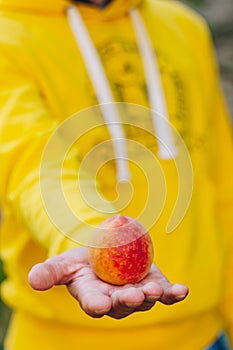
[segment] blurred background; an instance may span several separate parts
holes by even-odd
[[[220,74],[221,81],[222,85],[230,112],[232,123],[233,121],[233,1],[231,0],[182,0],[181,2],[188,4],[192,7],[204,17],[207,21],[210,27],[215,45],[217,58],[219,62]]]
[[[212,34],[216,50],[216,54],[219,62],[220,76],[222,85],[231,115],[233,118],[233,23],[232,19],[233,9],[233,0],[182,0],[182,2],[188,4],[201,14],[206,19],[209,24]],[[7,327],[11,312],[9,308],[4,304],[0,297],[0,350],[2,350],[2,344]],[[0,285],[5,277],[2,263],[0,260]]]

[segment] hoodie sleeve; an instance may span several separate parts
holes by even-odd
[[[223,315],[232,346],[233,344],[233,277],[232,273],[233,269],[233,183],[232,179],[233,169],[233,152],[232,131],[232,127],[230,123],[223,98],[221,92],[218,92],[216,100],[216,115],[217,119],[215,120],[216,132],[217,135],[216,140],[216,152],[215,177],[218,199],[219,211],[223,228],[227,233],[227,249],[224,282],[223,288],[224,292],[224,297],[220,306],[220,310]]]
[[[77,153],[71,152],[65,157],[62,167],[61,175],[61,166],[56,156],[61,153],[66,154],[67,148],[61,136],[56,132],[57,124],[52,116],[44,98],[33,79],[17,70],[17,67],[11,64],[9,58],[1,55],[0,60],[0,160],[1,167],[0,178],[0,193],[2,205],[4,210],[12,212],[18,221],[27,228],[28,233],[47,250],[49,255],[55,255],[67,249],[77,246],[76,242],[85,242],[93,227],[104,219],[103,215],[88,206],[83,200],[77,186],[77,170],[79,165]],[[43,170],[41,174],[41,159],[47,143],[53,133],[54,160],[51,153],[48,161],[43,164]],[[74,215],[66,216],[64,211],[65,204],[60,203],[61,191],[69,203],[70,213],[78,214],[79,219]],[[88,176],[83,183],[83,191],[89,188],[89,181]],[[53,216],[48,217],[46,205],[53,209]],[[44,205],[41,189],[42,183],[44,193],[48,199]],[[62,184],[62,190],[57,186],[60,180]]]
[[[216,191],[216,195],[218,208],[218,213],[220,217],[220,223],[223,231],[226,232],[226,257],[224,274],[223,293],[223,299],[220,305],[220,310],[223,315],[232,345],[233,345],[233,279],[232,275],[233,267],[233,183],[232,179],[233,169],[233,148],[232,125],[225,99],[224,98],[219,80],[218,69],[212,43],[208,34],[207,36],[208,40],[206,55],[205,57],[209,57],[208,65],[212,72],[211,76],[213,77],[213,92],[209,100],[209,105],[210,117],[209,121],[210,125],[212,146],[211,144],[210,170],[213,177],[213,179]]]
[[[191,41],[195,43],[194,51],[201,71],[201,79],[203,86],[203,98],[206,102],[206,113],[208,119],[210,143],[208,158],[210,172],[216,193],[217,207],[218,212],[215,214],[219,216],[220,222],[220,234],[226,233],[226,246],[225,265],[223,279],[223,297],[220,306],[220,311],[223,317],[233,346],[233,279],[232,275],[233,267],[233,183],[232,179],[233,169],[233,149],[232,126],[231,121],[220,83],[218,64],[211,35],[208,26],[204,20],[198,17],[196,23],[199,25],[190,33],[191,37],[195,35],[195,40]],[[225,248],[219,246],[220,250]]]

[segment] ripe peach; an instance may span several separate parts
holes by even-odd
[[[88,259],[90,264],[99,278],[106,282],[117,285],[123,285],[129,283],[136,283],[143,279],[149,272],[153,258],[153,247],[151,238],[148,232],[139,222],[132,218],[120,215],[116,215],[102,222],[97,229],[90,242],[90,246],[88,248]]]

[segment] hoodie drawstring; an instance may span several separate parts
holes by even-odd
[[[129,181],[131,177],[127,161],[128,157],[126,138],[121,123],[118,111],[114,103],[114,98],[101,61],[83,20],[77,8],[72,6],[67,9],[68,21],[77,44],[83,57],[89,76],[91,80],[105,121],[111,136],[116,159],[117,175],[118,182],[125,181]],[[161,159],[173,159],[177,153],[172,136],[172,131],[169,122],[166,106],[165,97],[163,92],[161,80],[156,58],[145,26],[137,9],[132,9],[130,13],[136,36],[139,50],[142,60],[148,89],[149,101],[152,112],[153,123],[158,144],[158,153]]]
[[[105,121],[113,142],[113,146],[116,159],[117,176],[118,182],[129,181],[131,177],[127,162],[128,156],[126,140],[117,109],[114,103],[114,99],[105,73],[100,59],[80,14],[79,13],[76,7],[69,7],[67,11],[70,26],[81,53],[84,59],[88,73],[93,85]]]
[[[153,122],[159,149],[158,148],[158,153],[161,159],[169,159],[174,158],[177,153],[172,136],[172,131],[170,126],[164,93],[162,86],[161,79],[156,57],[149,37],[145,25],[139,12],[137,9],[132,9],[130,13],[134,27],[139,51],[141,55],[148,89],[148,96],[152,114]]]

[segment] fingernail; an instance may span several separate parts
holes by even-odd
[[[176,295],[175,300],[179,301],[184,299],[187,295],[188,294],[182,294],[184,295],[177,296]]]

